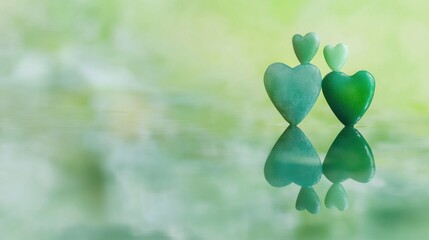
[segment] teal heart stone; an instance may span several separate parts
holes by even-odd
[[[297,57],[301,64],[305,64],[310,62],[313,58],[317,52],[319,47],[320,42],[319,38],[316,33],[312,32],[310,32],[303,36],[299,34],[295,34],[292,39],[292,42],[295,53]]]
[[[287,122],[292,125],[297,125],[302,121],[309,112],[315,103],[320,93],[322,81],[321,73],[317,67],[311,64],[298,65],[297,67],[292,68],[285,64],[281,63],[274,63],[268,67],[264,75],[264,82],[265,88],[271,100],[276,108]]]
[[[316,151],[311,143],[302,131],[298,127],[290,125],[284,132],[276,142],[265,163],[264,172],[265,177],[268,183],[275,187],[282,187],[288,185],[293,182],[300,186],[310,186],[314,185],[320,181],[322,174],[322,163]]]
[[[341,211],[347,210],[348,206],[348,198],[346,193],[343,187],[340,183],[334,183],[329,189],[326,195],[325,200],[325,206],[328,208],[336,208]]]
[[[348,179],[352,179],[359,182],[365,183],[370,181],[373,177],[375,173],[375,163],[372,151],[369,145],[362,135],[357,130],[352,127],[345,127],[339,133],[330,147],[323,163],[323,173],[331,182],[336,183],[342,182]]]
[[[323,93],[330,107],[339,120],[346,126],[352,126],[358,122],[365,113],[369,107],[373,98],[375,90],[375,79],[368,71],[360,71],[351,76],[349,76],[341,72],[331,72],[325,76],[322,82],[322,87]]]
[[[301,211],[306,210],[309,212],[313,214],[317,214],[320,210],[320,200],[316,193],[312,187],[302,187],[298,195],[295,206],[297,210]]]

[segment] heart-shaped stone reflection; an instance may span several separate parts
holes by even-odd
[[[284,132],[277,141],[270,153],[265,164],[264,170],[265,178],[272,186],[279,187],[285,186],[293,182],[300,186],[311,186],[319,182],[322,174],[322,164],[318,155],[312,144],[301,130],[298,127],[290,125]]]
[[[348,55],[348,47],[344,44],[340,43],[342,44],[337,44],[335,47],[331,45],[329,45],[325,46],[324,51],[323,51],[325,59],[329,67],[334,71],[340,71],[341,69],[344,65],[347,59]]]
[[[334,183],[329,189],[326,195],[325,200],[325,206],[328,208],[336,208],[341,211],[343,211],[348,208],[348,198],[346,193],[343,187],[340,183]]]
[[[351,76],[349,76],[341,72],[331,72],[325,76],[322,82],[322,87],[323,93],[330,107],[339,120],[346,126],[352,126],[361,119],[369,107],[373,98],[375,89],[375,81],[372,75],[366,71],[360,71]]]
[[[312,187],[302,187],[298,195],[295,206],[297,210],[302,211],[302,210],[306,210],[311,213],[314,214],[318,213],[320,210],[320,200],[316,193]]]
[[[373,177],[375,173],[375,164],[373,155],[369,145],[359,131],[351,127],[344,127],[338,135],[330,147],[323,163],[323,173],[331,182],[336,183],[342,182],[349,178],[359,182],[365,183],[370,181]]]
[[[315,66],[311,64],[299,65],[294,68],[292,68],[282,63],[274,63],[268,67],[264,75],[264,82],[265,88],[271,100],[284,119],[292,125],[296,125],[301,122],[311,109],[316,101],[320,93],[322,81],[322,78],[319,69]]]
[[[293,47],[296,55],[301,64],[305,64],[310,62],[316,54],[319,47],[320,40],[316,33],[312,32],[310,32],[303,36],[299,34],[295,34],[292,39]]]

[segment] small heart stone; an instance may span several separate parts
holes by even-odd
[[[375,90],[375,79],[368,71],[360,71],[350,77],[344,73],[334,71],[325,76],[322,82],[322,88],[324,96],[333,112],[342,123],[347,126],[352,126],[360,120],[371,104]]]
[[[300,211],[305,210],[313,214],[317,214],[320,210],[320,200],[316,193],[312,187],[302,187],[299,193],[296,202],[296,206],[295,204],[296,209]]]
[[[373,177],[375,173],[375,163],[373,154],[369,145],[359,131],[351,127],[344,127],[337,136],[327,152],[323,165],[323,173],[327,179],[334,183],[339,183],[349,179],[364,183],[369,182]]]
[[[323,51],[325,59],[329,67],[334,71],[340,71],[341,69],[344,65],[347,59],[348,55],[348,47],[344,44],[340,43],[342,44],[338,44],[334,47],[330,45],[325,46],[324,51]]]
[[[320,94],[322,79],[319,69],[315,66],[311,64],[299,65],[294,68],[282,63],[274,63],[268,67],[264,75],[264,82],[265,88],[271,100],[284,119],[292,125],[296,125],[300,123],[310,111]]]
[[[318,155],[312,144],[301,130],[298,127],[290,125],[284,132],[277,141],[270,153],[265,164],[264,171],[266,180],[274,187],[283,187],[293,182],[300,186],[310,186],[314,185],[320,181],[322,174],[322,164]]]
[[[296,55],[301,64],[305,64],[310,62],[316,54],[319,47],[320,40],[316,33],[312,32],[310,32],[303,36],[299,34],[295,34],[292,39],[293,47]]]
[[[340,183],[334,183],[329,189],[326,195],[325,200],[325,206],[328,208],[336,208],[341,211],[343,211],[348,208],[348,198],[346,193],[343,187]]]

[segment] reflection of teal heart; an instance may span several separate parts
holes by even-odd
[[[270,153],[265,164],[264,170],[265,178],[272,186],[279,187],[285,186],[293,182],[300,186],[311,186],[319,182],[322,174],[322,165],[319,157],[313,146],[302,131],[297,126],[289,126],[280,137],[277,141]]]
[[[287,122],[293,125],[296,125],[300,123],[312,108],[320,93],[322,78],[319,69],[315,66],[311,64],[299,65],[295,68],[291,68],[283,63],[274,63],[267,68],[264,77],[264,84],[267,92],[272,102]]]
[[[301,211],[306,209],[309,213],[315,214],[319,212],[320,210],[320,200],[316,193],[312,187],[302,187],[298,195],[295,206],[297,210]]]
[[[351,76],[349,76],[341,72],[332,72],[325,76],[322,82],[322,87],[323,93],[330,107],[339,120],[346,126],[351,126],[359,121],[369,107],[373,98],[375,89],[375,81],[372,75],[366,71],[360,71]]]
[[[342,182],[349,178],[364,183],[370,181],[373,177],[375,173],[375,164],[373,155],[370,147],[362,135],[357,130],[352,127],[345,127],[338,135],[332,144],[328,151],[323,164],[323,173],[331,182],[336,183]]]
[[[340,183],[334,183],[329,189],[326,195],[325,200],[325,206],[328,208],[334,208],[334,207],[341,211],[343,211],[348,208],[348,198],[346,193],[343,187]]]

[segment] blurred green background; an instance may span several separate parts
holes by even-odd
[[[428,235],[429,167],[429,118],[427,66],[429,62],[429,28],[428,2],[415,0],[407,1],[272,1],[110,0],[37,0],[0,0],[0,234],[3,239],[305,239],[421,239]],[[318,215],[296,211],[294,206],[299,187],[273,188],[264,180],[263,167],[268,153],[287,125],[271,103],[264,89],[262,79],[266,67],[273,62],[281,61],[293,66],[298,64],[291,45],[291,37],[296,33],[304,34],[310,31],[318,32],[322,46],[343,42],[349,46],[350,54],[343,71],[350,74],[362,69],[370,71],[376,77],[377,87],[372,106],[357,127],[372,147],[377,167],[376,177],[368,185],[347,181],[344,185],[350,199],[350,208],[344,212],[323,208]],[[330,145],[342,127],[321,95],[313,109],[300,126],[323,158]],[[313,61],[325,76],[329,71],[320,50]],[[330,184],[324,177],[315,189],[322,201]]]

